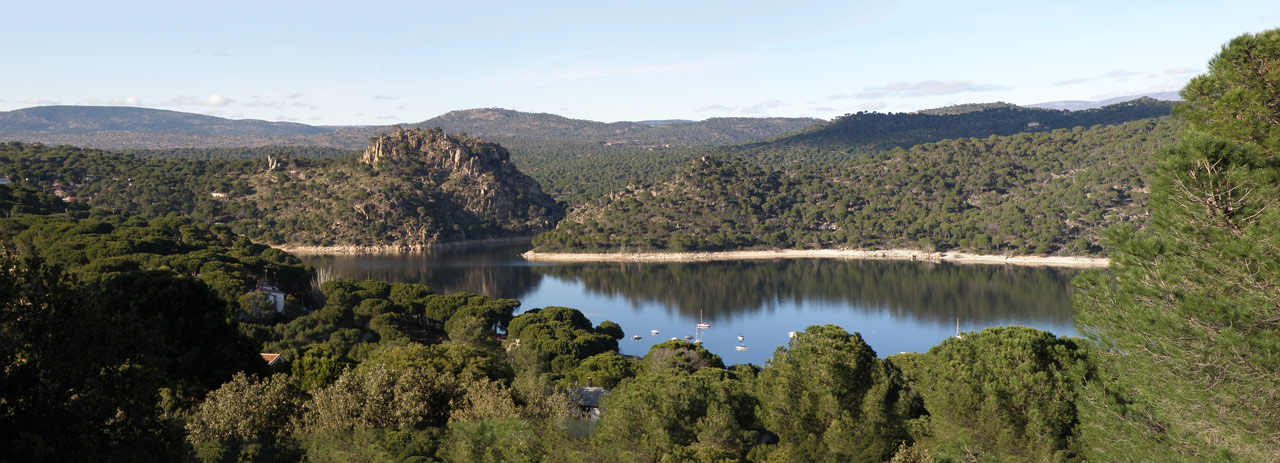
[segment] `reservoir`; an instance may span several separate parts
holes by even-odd
[[[704,347],[723,358],[726,364],[753,363],[763,365],[778,347],[788,343],[788,333],[815,324],[835,324],[852,333],[857,331],[881,357],[903,352],[923,352],[957,332],[957,320],[961,332],[1003,325],[1025,325],[1063,335],[1075,335],[1069,280],[1081,270],[1058,268],[916,262],[825,259],[793,259],[684,263],[531,263],[519,257],[529,244],[454,248],[415,254],[348,256],[302,255],[303,262],[315,267],[321,279],[350,278],[426,284],[441,294],[463,292],[522,301],[517,312],[554,305],[577,308],[596,324],[608,319],[620,324],[627,336],[618,343],[623,354],[644,355],[652,345],[676,337],[701,335]],[[699,322],[711,325],[707,330],[694,329]]]

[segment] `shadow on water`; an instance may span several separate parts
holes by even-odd
[[[498,298],[512,298],[519,299],[540,284],[543,276],[533,270],[532,266],[518,256],[530,247],[526,243],[513,245],[463,247],[416,253],[377,255],[323,255],[299,256],[305,263],[314,267],[322,280],[344,278],[427,284],[440,294],[466,292]]]
[[[887,261],[804,260],[790,260],[660,264],[581,264],[538,267],[535,271],[561,279],[581,282],[588,291],[625,299],[635,306],[654,302],[688,319],[702,315],[712,320],[728,321],[783,305],[798,305],[809,301],[844,306],[870,311],[883,311],[892,317],[946,325],[960,318],[968,324],[985,325],[1030,318],[1052,325],[1070,325],[1074,312],[1070,304],[1070,280],[1078,271],[1061,269]]]
[[[1078,270],[990,265],[958,265],[942,263],[816,259],[658,264],[531,264],[518,256],[529,247],[525,244],[454,248],[424,253],[364,256],[304,256],[303,260],[316,268],[323,278],[351,278],[428,284],[439,293],[469,292],[494,297],[522,299],[551,278],[587,293],[620,299],[636,311],[642,306],[659,306],[670,316],[692,320],[700,316],[722,322],[756,317],[779,308],[817,303],[939,326],[948,326],[961,318],[966,326],[990,326],[1009,323],[1069,327],[1074,313],[1070,303],[1070,280]]]

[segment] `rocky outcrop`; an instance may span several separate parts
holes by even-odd
[[[312,172],[300,169],[263,176],[255,187],[262,208],[272,210],[278,223],[300,221],[323,224],[324,232],[285,237],[285,244],[300,245],[351,246],[360,249],[419,249],[452,242],[534,235],[552,229],[564,215],[564,211],[539,185],[511,164],[509,152],[502,146],[476,138],[446,134],[438,129],[399,130],[372,138],[364,152],[352,161]]]

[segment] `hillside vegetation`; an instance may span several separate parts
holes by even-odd
[[[960,105],[908,113],[889,114],[866,112],[850,114],[794,134],[742,145],[738,151],[741,155],[770,164],[829,162],[853,159],[861,155],[948,139],[1005,136],[1020,133],[1038,133],[1077,127],[1088,128],[1097,125],[1113,125],[1141,119],[1165,117],[1171,114],[1174,102],[1144,98],[1081,111],[1071,111],[1021,107],[1004,103]]]
[[[1116,125],[997,137],[946,140],[861,158],[839,166],[763,168],[735,155],[707,156],[687,163],[670,179],[648,186],[635,186],[574,209],[556,229],[535,239],[538,251],[717,250],[749,248],[904,248],[971,251],[984,253],[1097,254],[1101,230],[1116,223],[1143,223],[1147,187],[1141,178],[1153,168],[1148,154],[1174,141],[1175,126],[1165,122],[1148,120]]]
[[[62,196],[70,208],[101,208],[131,215],[155,216],[176,213],[209,223],[223,223],[254,240],[272,244],[419,247],[454,241],[515,236],[529,236],[552,227],[564,213],[534,182],[511,165],[508,152],[499,146],[477,139],[445,135],[439,131],[410,130],[392,133],[375,139],[361,156],[322,160],[284,157],[234,161],[148,159],[102,151],[12,143],[0,146],[0,164],[19,187]]]

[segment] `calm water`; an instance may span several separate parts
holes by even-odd
[[[1032,326],[1059,334],[1075,335],[1069,298],[1069,281],[1077,270],[878,261],[794,260],[662,264],[548,264],[527,262],[519,257],[528,245],[507,246],[453,249],[424,254],[380,256],[309,256],[302,258],[325,278],[352,278],[428,284],[439,293],[465,292],[521,300],[523,310],[555,305],[577,308],[596,324],[606,319],[619,323],[628,336],[619,343],[623,354],[644,355],[653,344],[695,333],[695,324],[701,319],[712,325],[704,334],[704,346],[729,363],[764,363],[778,346],[787,344],[787,332],[815,324],[835,324],[862,335],[881,357],[900,352],[922,352],[955,333],[957,318],[962,332],[1010,324]],[[748,351],[737,352],[738,335],[744,336]],[[644,336],[639,342],[630,339],[635,333]]]

